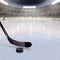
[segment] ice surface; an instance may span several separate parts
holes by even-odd
[[[9,36],[16,40],[23,41],[28,41],[32,42],[32,47],[30,48],[24,48],[24,52],[22,53],[16,53],[16,47],[10,44],[4,35],[0,27],[0,60],[60,60],[60,26],[59,22],[52,20],[51,22],[51,18],[50,20],[39,20],[41,21],[37,24],[38,23],[32,23],[34,24],[30,23],[29,24],[27,23],[20,23],[20,19],[18,22],[17,20],[15,21],[10,20],[12,21],[3,21],[5,22],[2,21],[3,24],[9,34]],[[30,29],[31,27],[31,31]]]

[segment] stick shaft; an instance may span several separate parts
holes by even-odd
[[[5,29],[0,20],[0,25],[6,37],[8,37],[8,34]]]

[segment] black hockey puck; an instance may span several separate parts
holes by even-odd
[[[23,48],[16,48],[16,52],[18,53],[22,53],[23,52]]]

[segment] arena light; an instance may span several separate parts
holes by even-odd
[[[2,2],[2,4],[8,5],[8,3],[6,1],[2,0],[0,2]]]
[[[50,4],[54,5],[55,5],[55,4],[60,2],[60,0],[56,0]]]

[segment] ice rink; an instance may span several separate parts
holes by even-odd
[[[53,18],[39,17],[17,17],[13,18],[9,17],[10,18],[6,18],[3,22],[3,20],[1,17],[0,20],[4,26],[10,37],[16,40],[21,41],[28,41],[32,43],[32,47],[30,48],[24,48],[24,52],[22,53],[16,53],[16,47],[18,46],[11,45],[8,41],[3,32],[1,28],[0,29],[0,60],[60,60],[60,18]]]

